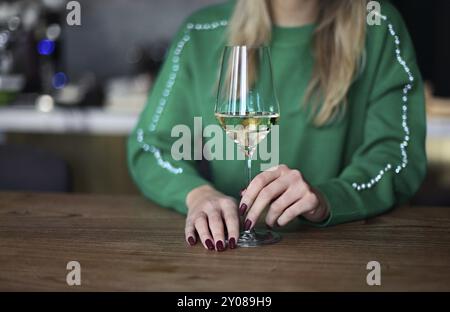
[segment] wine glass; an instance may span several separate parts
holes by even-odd
[[[248,174],[248,185],[252,179],[252,160],[258,144],[267,136],[271,129],[278,121],[280,115],[278,101],[276,96],[273,82],[270,52],[268,47],[226,46],[223,53],[215,110],[215,116],[226,133],[241,149],[245,155]],[[281,237],[278,233],[269,230],[254,229],[247,231],[241,231],[237,246],[246,247],[251,247],[278,242]]]

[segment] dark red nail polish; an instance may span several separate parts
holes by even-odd
[[[213,242],[209,239],[208,238],[205,242],[206,245],[209,250],[214,250],[214,246]]]
[[[239,209],[239,212],[242,217],[244,215],[246,210],[247,210],[248,206],[244,203],[242,203]]]
[[[216,244],[216,248],[218,252],[219,251],[220,252],[225,250],[224,245],[222,241],[218,241]]]
[[[252,221],[248,219],[245,221],[244,228],[245,231],[251,230],[250,229],[252,225]]]
[[[229,244],[229,248],[231,249],[235,249],[236,247],[236,242],[235,238],[230,238],[228,242]]]
[[[195,240],[191,235],[188,239],[188,241],[191,246],[195,245]]]

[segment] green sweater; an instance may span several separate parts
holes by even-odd
[[[280,105],[280,163],[300,170],[307,181],[320,192],[328,203],[331,211],[329,219],[321,225],[331,225],[371,217],[387,211],[395,205],[406,201],[418,190],[426,171],[425,138],[426,124],[423,85],[416,61],[410,37],[399,13],[388,2],[383,2],[381,25],[368,26],[363,68],[356,78],[348,94],[348,104],[344,117],[325,127],[315,127],[303,107],[302,102],[312,72],[313,60],[310,46],[315,25],[289,28],[274,27],[270,46],[273,64],[275,85]],[[179,138],[171,136],[172,126],[182,123],[193,128],[193,117],[202,116],[203,126],[217,123],[214,114],[215,93],[221,54],[226,41],[227,26],[234,2],[230,1],[224,4],[207,7],[189,17],[176,36],[137,125],[128,140],[128,164],[133,179],[145,196],[160,205],[173,208],[182,213],[186,213],[185,197],[192,189],[208,183],[225,194],[239,198],[239,191],[246,185],[245,160],[213,160],[208,162],[212,180],[207,180],[198,173],[197,162],[189,160],[174,160],[171,155],[172,143]],[[253,175],[260,167],[256,160]]]

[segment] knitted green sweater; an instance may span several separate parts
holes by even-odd
[[[349,92],[347,106],[344,117],[324,127],[315,127],[302,104],[314,62],[311,51],[311,42],[315,25],[289,28],[274,27],[270,46],[274,71],[275,86],[280,105],[279,134],[279,162],[301,171],[306,180],[320,191],[332,210],[329,219],[321,225],[331,225],[375,216],[410,198],[419,188],[426,172],[425,138],[426,125],[423,86],[409,35],[400,15],[388,2],[382,2],[381,25],[368,26],[366,40],[364,63]],[[205,8],[189,17],[181,27],[173,42],[164,65],[153,87],[146,107],[128,141],[128,162],[132,177],[144,195],[160,205],[173,208],[182,213],[186,213],[185,197],[192,189],[209,182],[219,191],[237,198],[246,183],[245,164],[244,160],[212,160],[208,162],[212,180],[207,180],[198,173],[196,160],[175,160],[171,154],[172,144],[179,138],[170,136],[173,125],[184,124],[193,129],[193,117],[202,117],[202,125],[217,124],[214,114],[215,93],[221,54],[226,41],[227,24],[234,5],[233,0],[223,4]],[[257,172],[260,160],[254,160],[254,176]]]

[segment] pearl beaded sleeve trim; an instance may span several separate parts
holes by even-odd
[[[406,149],[410,140],[410,130],[408,124],[408,96],[413,86],[414,78],[410,69],[401,55],[400,44],[400,40],[393,26],[390,22],[388,26],[389,33],[395,42],[395,53],[397,61],[403,68],[408,77],[409,82],[405,84],[401,100],[402,102],[401,112],[402,126],[404,133],[403,141],[400,144],[401,163],[394,167],[388,162],[385,167],[379,171],[379,173],[368,182],[359,184],[353,182],[352,187],[358,191],[370,189],[379,182],[386,173],[394,169],[395,173],[398,174],[407,167],[408,161],[408,157]],[[383,15],[380,16],[382,20],[387,21],[387,17]]]
[[[223,20],[210,23],[188,23],[185,28],[184,34],[176,46],[171,61],[171,70],[160,99],[157,106],[148,129],[149,133],[155,132],[158,124],[174,85],[180,68],[180,61],[181,55],[185,46],[190,40],[192,31],[210,30],[214,30],[220,27],[224,27],[228,25],[227,20]],[[154,146],[145,143],[144,138],[144,130],[140,128],[137,129],[136,138],[144,152],[148,152],[153,154],[159,166],[174,174],[179,174],[183,173],[183,168],[178,168],[174,167],[167,161],[163,160],[160,150]]]
[[[183,172],[183,168],[177,168],[173,167],[171,163],[162,159],[160,150],[152,145],[145,143],[143,138],[144,136],[144,132],[142,129],[138,129],[137,132],[137,140],[138,142],[141,146],[144,151],[145,152],[149,152],[153,154],[156,160],[158,165],[163,168],[174,174],[180,174]]]

